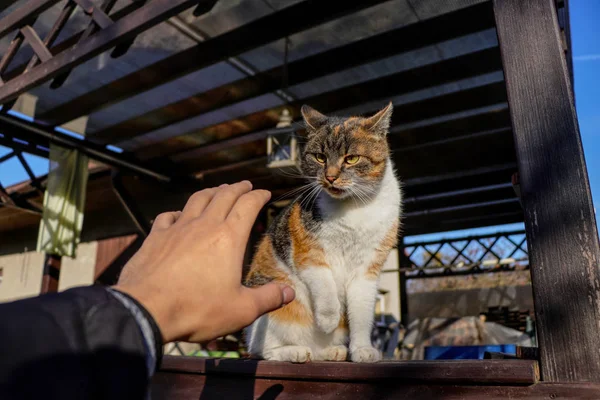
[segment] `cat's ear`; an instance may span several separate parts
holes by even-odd
[[[389,130],[393,108],[392,101],[387,106],[371,117],[367,118],[363,125],[364,127],[372,132],[380,134],[386,136]]]
[[[311,107],[307,105],[303,105],[301,108],[301,112],[305,123],[309,129],[317,130],[324,125],[327,121],[327,117]]]

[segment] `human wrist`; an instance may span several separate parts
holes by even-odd
[[[178,336],[174,324],[172,308],[163,301],[157,301],[160,297],[151,290],[144,289],[135,285],[123,285],[117,284],[113,289],[121,292],[127,295],[139,303],[152,318],[158,329],[162,343],[167,343],[175,340]]]

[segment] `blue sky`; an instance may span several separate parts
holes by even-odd
[[[597,208],[600,200],[600,22],[600,0],[570,0],[571,25],[576,105],[581,133],[594,202]],[[10,161],[0,164],[0,181],[5,187],[27,179],[27,175],[15,158]],[[432,240],[441,236],[448,237],[503,230],[523,229],[522,223],[498,227],[488,228],[436,235],[425,235],[411,238],[406,242],[418,240]],[[46,173],[48,166],[48,161],[38,157],[25,155],[36,175]],[[10,151],[0,146],[0,157]]]

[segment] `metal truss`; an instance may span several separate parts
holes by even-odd
[[[0,77],[4,74],[17,53],[24,43],[28,43],[34,51],[33,57],[19,75],[5,81],[0,78],[0,102],[5,105],[4,110],[10,108],[18,96],[46,81],[53,79],[51,87],[60,87],[64,82],[73,68],[109,49],[114,48],[111,57],[118,57],[126,53],[138,34],[197,4],[197,15],[210,10],[217,0],[154,0],[150,2],[138,0],[121,11],[118,16],[108,15],[119,0],[104,0],[99,8],[89,0],[71,0],[66,3],[54,24],[43,40],[32,27],[38,16],[61,0],[29,0],[27,3],[0,20],[0,38],[13,31],[17,32],[8,49],[0,60]],[[58,46],[52,47],[71,16],[77,8],[81,8],[90,20],[88,27],[80,33],[72,45],[57,51]]]
[[[406,279],[412,279],[447,276],[520,270],[525,270],[529,268],[525,231],[512,231],[491,234],[408,244],[400,249],[401,265],[400,272],[406,273]]]
[[[32,27],[41,14],[61,1],[59,0],[30,0],[0,20],[0,39],[14,31],[15,35],[7,50],[0,58],[0,101],[3,105],[0,114],[0,145],[10,148],[11,152],[0,158],[0,164],[17,157],[30,179],[29,185],[41,194],[45,190],[41,179],[35,177],[22,153],[48,158],[50,144],[78,150],[95,160],[113,167],[164,182],[170,182],[172,177],[142,165],[125,155],[115,153],[85,139],[77,139],[47,127],[21,120],[8,114],[19,95],[52,78],[51,88],[58,88],[64,83],[72,69],[102,52],[114,47],[111,57],[118,57],[126,53],[138,34],[193,6],[197,6],[195,14],[199,15],[208,12],[217,0],[137,0],[111,14],[112,9],[117,5],[118,0],[103,0],[99,7],[89,0],[71,0],[66,2],[49,32],[42,39]],[[0,182],[0,205],[40,214],[41,210],[29,202],[25,196],[18,193],[8,193]],[[78,7],[90,18],[87,28],[56,45],[56,41]],[[25,44],[29,44],[34,54],[26,64],[9,69],[13,60]]]
[[[17,209],[23,211],[36,214],[41,216],[42,211],[40,208],[33,204],[24,196],[17,192],[9,193],[0,181],[0,206]],[[45,190],[42,180],[36,177],[24,156],[21,149],[14,148],[13,150],[0,158],[0,165],[12,159],[18,159],[21,165],[26,172],[30,179],[28,186],[36,192],[41,193]]]

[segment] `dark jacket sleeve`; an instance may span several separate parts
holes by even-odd
[[[0,305],[0,399],[144,399],[147,390],[150,376],[147,365],[148,347],[134,316],[116,297],[102,286],[72,289],[58,294],[50,294]],[[136,302],[148,319],[158,339],[154,342],[156,354],[161,353],[160,333],[150,315]]]

